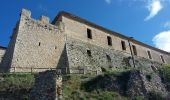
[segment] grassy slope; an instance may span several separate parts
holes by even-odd
[[[13,100],[26,100],[28,98],[29,94],[34,82],[34,76],[33,74],[29,74],[23,73],[21,74],[0,74],[0,99]]]
[[[65,100],[127,100],[127,98],[122,96],[117,92],[109,91],[98,88],[98,90],[95,86],[91,91],[89,91],[83,87],[84,83],[86,83],[90,80],[92,80],[96,77],[92,77],[81,75],[82,76],[78,75],[72,75],[70,76],[64,76],[63,92],[63,96]],[[94,84],[96,84],[95,82]],[[87,86],[86,87],[87,89]]]

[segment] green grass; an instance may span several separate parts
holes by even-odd
[[[0,99],[7,100],[28,100],[28,98],[30,94],[30,92],[33,86],[35,80],[34,78],[34,74],[24,73],[6,73],[4,74],[0,74]]]
[[[26,89],[30,89],[32,86],[34,82],[34,75],[32,74],[23,74],[25,73],[21,74],[17,73],[19,74],[0,74],[0,91],[3,91],[11,89],[9,88],[13,89],[11,88],[15,89],[13,88],[18,89],[24,89],[22,88]]]
[[[92,91],[86,91],[86,89],[84,88],[82,88],[83,83],[95,78],[96,77],[91,77],[84,75],[68,75],[63,77],[64,81],[63,88],[63,96],[65,100],[124,100],[128,99],[122,96],[121,97],[119,93],[115,91],[116,92],[111,91],[107,91],[100,89],[96,89]]]

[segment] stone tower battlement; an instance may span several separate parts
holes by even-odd
[[[23,9],[22,10],[21,15],[21,19],[19,19],[25,22],[24,25],[25,23],[28,27],[37,29],[38,31],[38,27],[39,28],[43,29],[47,31],[54,32],[64,31],[64,26],[61,21],[56,23],[58,24],[56,25],[54,25],[50,23],[50,21],[49,17],[45,16],[42,15],[39,20],[34,20],[36,19],[31,18],[31,12],[29,10]]]

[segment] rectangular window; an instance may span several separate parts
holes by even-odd
[[[87,29],[87,37],[90,39],[92,39],[92,31],[89,29]]]
[[[165,62],[164,58],[161,54],[160,57],[163,63],[165,63]]]
[[[149,51],[147,51],[149,59],[152,59],[151,52]]]
[[[111,46],[112,46],[112,38],[109,36],[107,36],[108,45]]]
[[[138,55],[137,54],[136,46],[134,45],[132,45],[133,53],[134,55]]]
[[[91,51],[92,50],[87,50],[87,55],[91,57],[92,56]]]
[[[126,46],[125,41],[121,41],[122,49],[122,50],[126,50]]]

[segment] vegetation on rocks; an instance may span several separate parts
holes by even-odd
[[[168,91],[169,93],[170,91],[170,65],[164,65],[163,67],[159,69],[159,72],[162,79],[162,82],[165,84]]]
[[[119,71],[108,71],[104,69],[102,70],[105,70],[104,74],[96,76],[82,75],[67,75],[63,77],[64,82],[63,83],[63,98],[66,100],[127,100],[131,99],[136,100],[141,100],[143,99],[139,96],[135,97],[132,98],[125,95],[126,88],[127,82],[129,78],[130,71],[129,70]]]

